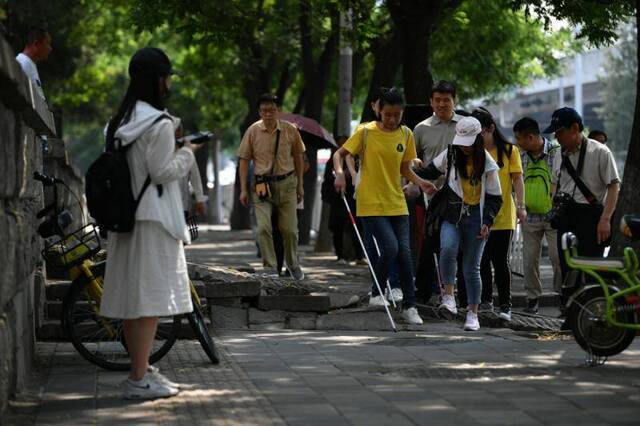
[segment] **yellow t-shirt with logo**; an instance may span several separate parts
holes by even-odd
[[[512,151],[510,157],[507,157],[507,153],[503,154],[503,167],[500,168],[498,173],[502,194],[503,203],[501,208],[494,220],[491,230],[515,230],[516,226],[516,210],[513,196],[512,173],[523,173],[521,159],[518,147],[512,145]],[[494,147],[489,153],[496,162],[498,162],[497,148]]]
[[[361,180],[356,190],[356,198],[357,216],[389,216],[408,215],[408,209],[401,185],[401,164],[417,158],[413,134],[408,128],[403,126],[395,131],[389,132],[380,130],[375,120],[359,128],[342,146],[352,155],[359,155],[361,159]],[[366,142],[363,140],[366,128]]]
[[[461,176],[460,180],[463,193],[463,202],[468,205],[474,206],[480,203],[482,188],[482,182],[480,181],[473,183],[472,182],[471,178],[462,178]],[[466,166],[467,170],[467,176],[472,176],[473,172],[473,165],[471,157],[468,157],[468,161]]]

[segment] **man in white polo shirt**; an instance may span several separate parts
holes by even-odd
[[[586,138],[582,133],[584,127],[581,116],[575,109],[564,107],[553,112],[551,123],[542,133],[554,133],[563,150],[554,159],[552,183],[556,188],[556,194],[563,194],[571,200],[566,205],[566,214],[550,219],[551,224],[557,228],[557,242],[563,281],[569,270],[562,251],[561,240],[563,233],[573,232],[578,239],[577,251],[579,256],[594,257],[602,257],[611,234],[611,219],[614,213],[620,187],[620,181],[614,157],[607,146],[594,140]],[[576,288],[570,286],[565,282],[562,289],[563,303]]]
[[[39,27],[31,27],[27,33],[25,46],[23,52],[17,55],[16,59],[19,63],[24,73],[29,77],[33,84],[35,90],[42,99],[46,99],[43,91],[41,82],[36,64],[46,60],[53,49],[51,45],[51,37],[48,31]]]
[[[414,132],[417,154],[425,167],[439,154],[451,144],[455,135],[455,128],[458,121],[464,117],[455,113],[456,89],[452,83],[441,79],[433,84],[431,92],[430,104],[433,111],[433,115],[416,125]],[[434,238],[429,238],[423,243],[416,273],[416,286],[418,290],[416,295],[420,303],[428,303],[433,293],[436,293],[431,301],[436,307],[440,305],[435,273],[434,252],[439,247],[438,236]],[[444,179],[440,178],[437,182],[438,187],[444,183]]]

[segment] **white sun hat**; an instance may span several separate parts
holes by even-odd
[[[474,144],[477,135],[481,133],[482,129],[481,123],[475,118],[470,116],[468,117],[464,117],[459,121],[457,123],[455,129],[456,133],[452,143],[453,145],[464,146],[470,146]]]

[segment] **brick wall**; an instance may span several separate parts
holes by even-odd
[[[34,171],[43,169],[42,139],[37,135],[56,136],[53,118],[46,105],[33,91],[28,80],[15,60],[15,53],[1,35],[0,37],[0,418],[10,396],[22,389],[28,379],[35,353],[35,326],[39,316],[38,309],[41,304],[38,299],[43,290],[35,285],[44,286],[44,281],[39,272],[41,243],[36,231],[38,223],[35,214],[43,205],[43,194],[41,186],[31,178]]]

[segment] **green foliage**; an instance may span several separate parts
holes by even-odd
[[[526,15],[538,19],[543,19],[548,29],[552,19],[560,19],[567,20],[577,32],[577,37],[586,39],[597,46],[609,44],[616,38],[616,30],[620,22],[625,20],[635,14],[635,1],[627,0],[509,0],[510,5],[514,8],[525,11]]]
[[[606,59],[606,74],[601,80],[604,87],[602,94],[602,106],[597,112],[604,120],[609,140],[608,144],[613,151],[626,153],[629,144],[634,116],[634,111],[636,100],[636,88],[638,63],[637,58],[637,28],[632,22],[621,26],[618,42],[613,50],[608,53]]]
[[[497,94],[517,85],[524,85],[531,79],[553,74],[558,71],[557,54],[568,46],[569,35],[567,31],[551,33],[545,31],[543,26],[539,21],[526,19],[523,12],[514,11],[507,7],[506,2],[490,0],[465,1],[454,13],[451,19],[444,22],[432,36],[432,65],[434,77],[454,80],[460,90],[460,99],[468,99]]]
[[[80,165],[84,168],[101,148],[103,126],[120,102],[128,81],[127,66],[130,57],[140,46],[153,45],[164,48],[177,67],[187,75],[175,79],[169,106],[171,112],[183,118],[187,130],[204,129],[217,131],[223,136],[223,145],[231,149],[239,140],[238,127],[247,115],[251,94],[246,91],[252,81],[261,80],[274,91],[280,86],[286,88],[285,109],[293,111],[306,84],[302,75],[298,0],[92,0],[34,0],[27,2],[0,0],[0,8],[7,11],[6,26],[13,44],[18,50],[20,34],[28,24],[41,23],[52,31],[55,50],[49,60],[39,67],[50,104],[63,112],[65,134]],[[557,66],[554,54],[566,46],[567,34],[547,34],[538,21],[525,19],[524,3],[533,15],[559,2],[520,2],[508,0],[465,0],[449,20],[443,23],[432,36],[431,64],[435,76],[456,80],[464,98],[492,95],[529,79],[554,72]],[[353,16],[353,31],[347,34],[353,44],[356,73],[353,92],[354,115],[366,96],[373,63],[370,53],[380,37],[393,29],[385,3],[375,0],[306,0],[312,11],[311,32],[314,60],[318,59],[331,30],[330,14],[350,6]],[[337,63],[334,59],[326,91],[322,122],[327,129],[333,129],[337,99]],[[515,12],[504,6],[518,7],[522,11]]]

